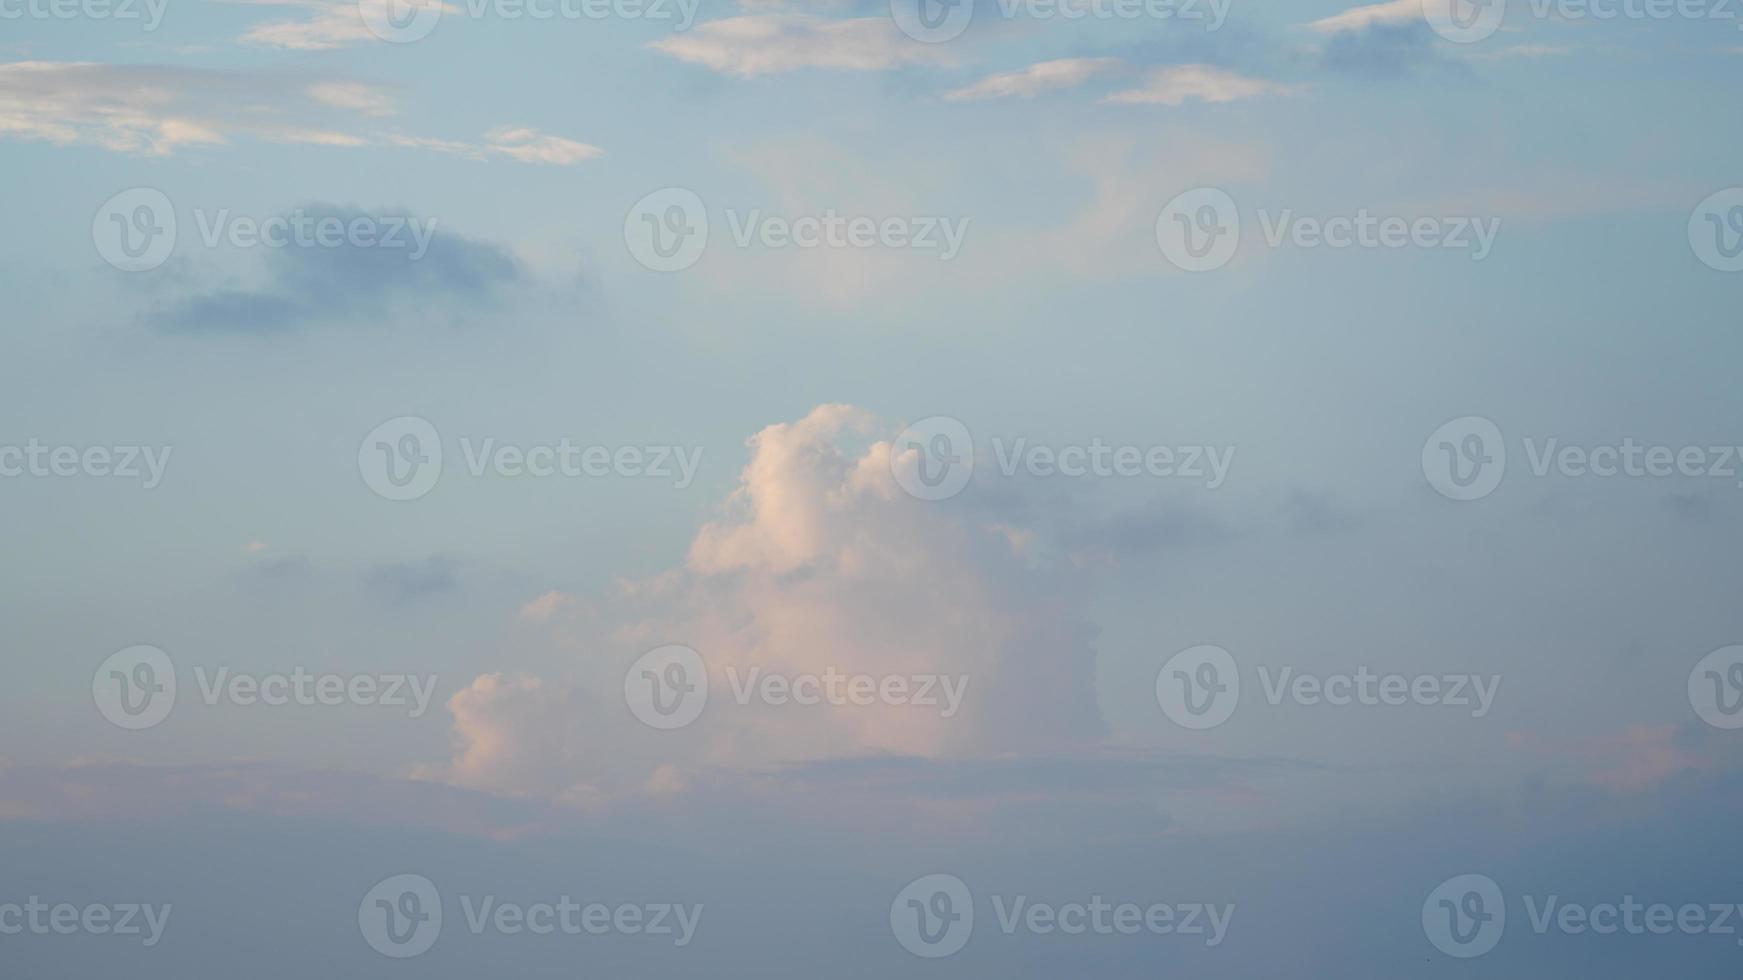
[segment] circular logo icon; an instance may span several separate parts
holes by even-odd
[[[428,36],[435,28],[440,19],[443,5],[441,0],[357,0],[358,11],[365,26],[375,37],[390,43],[411,43]]]
[[[707,244],[709,229],[707,211],[700,196],[686,188],[668,187],[654,192],[644,197],[629,210],[624,222],[624,239],[632,256],[645,267],[656,272],[674,272],[689,268],[701,258]]]
[[[1486,497],[1498,487],[1504,475],[1506,463],[1505,443],[1498,427],[1489,418],[1466,416],[1447,422],[1435,431],[1424,444],[1421,459],[1423,473],[1435,490],[1452,500],[1469,501]]]
[[[933,416],[910,425],[897,435],[890,446],[889,463],[894,480],[910,495],[922,500],[937,501],[955,496],[965,488],[972,477],[974,466],[974,448],[972,438],[964,423],[950,416]]]
[[[173,708],[177,690],[175,669],[168,655],[160,649],[146,645],[136,645],[114,653],[99,665],[92,678],[93,699],[100,713],[112,723],[124,729],[139,730],[153,727],[165,720]]]
[[[126,272],[140,272],[157,268],[169,258],[176,241],[177,227],[175,211],[168,197],[156,188],[138,187],[117,193],[104,203],[93,219],[92,238],[99,255],[113,267]]]
[[[1743,272],[1743,186],[1719,191],[1702,201],[1692,212],[1688,226],[1689,241],[1696,256],[1707,266],[1722,272]]]
[[[896,895],[890,910],[891,929],[898,942],[909,952],[922,958],[943,958],[959,952],[970,939],[974,924],[973,899],[965,883],[953,874],[927,874],[908,884]]]
[[[1240,216],[1235,200],[1220,188],[1206,187],[1184,192],[1171,200],[1158,216],[1155,230],[1157,242],[1167,261],[1186,272],[1205,272],[1221,268],[1233,258],[1240,240]]]
[[[890,0],[891,17],[901,31],[913,40],[931,44],[948,42],[960,36],[968,27],[973,17],[975,0]]]
[[[1688,678],[1688,692],[1691,705],[1700,718],[1713,727],[1728,730],[1743,728],[1743,645],[1733,645],[1713,651],[1696,664]]]
[[[1238,705],[1240,689],[1239,670],[1234,658],[1223,648],[1212,645],[1199,645],[1177,653],[1163,665],[1156,678],[1156,698],[1164,713],[1179,726],[1195,730],[1205,730],[1220,726],[1230,718]]]
[[[1478,874],[1466,874],[1449,879],[1432,891],[1422,907],[1422,925],[1429,941],[1444,954],[1457,958],[1470,958],[1480,956],[1492,950],[1503,937],[1506,915],[1505,900],[1497,883],[1489,877]]]
[[[645,653],[630,666],[624,678],[624,697],[631,711],[639,720],[655,729],[672,730],[687,726],[699,717],[708,699],[709,681],[705,665],[697,652],[686,646],[674,644],[660,647]]]
[[[442,468],[442,448],[439,435],[431,423],[419,417],[406,416],[392,419],[379,425],[364,438],[358,450],[358,466],[363,479],[372,491],[383,498],[394,501],[408,501],[422,497],[433,489],[440,477]]]
[[[1466,44],[1480,42],[1493,35],[1501,27],[1505,14],[1506,0],[1423,0],[1423,14],[1433,30],[1444,39],[1455,43]]]
[[[394,958],[408,958],[423,954],[437,941],[442,927],[442,901],[434,885],[427,877],[415,874],[399,874],[384,879],[366,893],[359,905],[358,922],[362,936],[369,945],[382,955]]]

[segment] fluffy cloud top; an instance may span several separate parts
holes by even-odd
[[[1103,101],[1114,104],[1154,104],[1178,107],[1189,101],[1224,103],[1266,96],[1283,96],[1297,94],[1300,88],[1250,77],[1222,68],[1199,64],[1163,67],[1152,71],[1140,87],[1110,94]]]
[[[902,34],[888,16],[835,20],[806,14],[778,13],[728,18],[701,24],[689,32],[656,41],[650,46],[668,55],[725,74],[746,78],[813,68],[871,71],[944,60],[936,45],[917,44]]]
[[[1311,22],[1307,25],[1309,29],[1328,34],[1362,30],[1374,26],[1389,26],[1423,20],[1424,14],[1422,0],[1388,0],[1388,2],[1366,5],[1348,9],[1332,16]]]
[[[1057,752],[1097,743],[1104,733],[1094,695],[1091,638],[1071,593],[1023,565],[1005,533],[956,508],[914,499],[900,489],[891,469],[918,465],[912,453],[891,458],[891,443],[874,438],[887,428],[865,411],[840,404],[820,406],[798,421],[769,426],[750,440],[751,459],[721,518],[700,528],[683,567],[627,588],[617,607],[631,612],[600,640],[607,651],[578,651],[573,677],[561,683],[532,677],[482,677],[450,702],[459,751],[450,764],[423,773],[472,788],[530,793],[581,801],[629,790],[662,791],[681,785],[684,773],[762,768],[796,761],[895,755],[942,759]],[[732,691],[754,672],[785,675],[942,675],[968,678],[967,693],[956,716],[912,704],[795,706],[735,702]],[[668,643],[681,643],[699,652],[709,672],[711,696],[701,720],[680,732],[654,732],[635,721],[622,701],[623,671],[643,651]]]
[[[947,93],[944,98],[953,101],[966,101],[1010,97],[1032,98],[1040,94],[1077,87],[1095,75],[1120,65],[1119,58],[1069,58],[1041,62],[1016,71],[994,74],[966,87]]]
[[[122,153],[167,156],[185,148],[222,145],[241,135],[275,142],[350,147],[387,144],[437,150],[476,159],[503,157],[527,163],[570,165],[602,155],[599,148],[525,127],[498,127],[486,133],[481,143],[453,142],[358,130],[365,122],[371,129],[396,112],[394,101],[386,91],[360,83],[253,70],[226,70],[72,62],[26,62],[0,64],[0,138],[91,145]]]

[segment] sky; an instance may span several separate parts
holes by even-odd
[[[1743,868],[1732,840],[1743,808],[1743,395],[1735,379],[1743,269],[1743,132],[1729,106],[1743,72],[1743,9],[1719,0],[866,0],[0,0],[0,516],[0,606],[9,676],[0,701],[0,973],[28,977],[916,976],[1638,977],[1732,977],[1743,954]]]

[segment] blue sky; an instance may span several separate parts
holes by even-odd
[[[10,625],[0,747],[0,952],[31,976],[136,975],[572,975],[577,966],[645,975],[1087,975],[1632,976],[1649,967],[1728,976],[1742,950],[1719,929],[1594,933],[1574,927],[1603,903],[1735,904],[1743,691],[1736,304],[1743,291],[1743,138],[1726,107],[1743,67],[1743,22],[1722,3],[1097,3],[1073,21],[1036,2],[923,8],[964,31],[932,36],[910,5],[702,0],[683,25],[626,1],[534,19],[509,2],[0,3],[0,152],[7,180],[0,336],[0,616]],[[615,926],[604,936],[469,930],[463,910],[478,898],[701,904],[701,927],[683,948]],[[1029,901],[1233,906],[1227,938],[1214,946],[1174,933],[1064,935],[999,919],[1014,895]],[[152,947],[91,929],[8,932],[10,902],[163,903],[175,911]],[[967,883],[976,925],[958,953],[902,940],[903,887],[937,873]],[[446,919],[422,954],[372,933],[372,888],[406,873],[432,881]],[[1508,914],[1492,950],[1435,937],[1439,887],[1468,874],[1495,882]],[[1570,920],[1533,918],[1548,895],[1581,906]]]

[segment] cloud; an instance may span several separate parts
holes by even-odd
[[[1306,25],[1310,29],[1320,33],[1330,34],[1363,30],[1376,26],[1390,26],[1414,22],[1424,22],[1422,0],[1390,0],[1386,2],[1351,8],[1333,16],[1314,21]]]
[[[602,156],[605,151],[594,146],[543,133],[527,127],[498,127],[485,133],[482,144],[398,135],[390,135],[387,140],[395,145],[430,150],[476,160],[484,160],[494,156],[505,156],[522,162],[556,165],[571,165]]]
[[[18,62],[0,65],[0,137],[46,141],[59,145],[88,144],[118,152],[165,156],[183,147],[222,145],[233,135],[244,134],[276,142],[358,145],[362,139],[324,125],[323,111],[334,108],[305,89],[287,99],[283,77],[257,72],[71,62]],[[363,98],[364,86],[348,86],[353,98]]]
[[[430,149],[480,159],[499,157],[527,163],[571,165],[601,156],[602,149],[523,126],[494,128],[476,145],[373,131],[397,111],[394,97],[383,89],[354,81],[312,78],[297,73],[75,62],[18,62],[0,65],[0,138],[95,146],[123,153],[166,157],[184,148],[220,146],[241,135],[273,142],[345,147],[392,145]]]
[[[889,16],[834,20],[806,14],[781,13],[735,17],[703,23],[689,32],[655,41],[650,47],[683,61],[701,65],[717,72],[743,78],[808,69],[878,71],[916,64],[940,63],[946,58],[936,45],[917,44],[901,33]]]
[[[768,426],[749,440],[751,457],[721,516],[696,532],[683,567],[630,586],[616,599],[617,625],[572,663],[569,681],[487,675],[452,702],[458,751],[451,763],[422,773],[470,787],[561,796],[574,801],[681,786],[690,774],[763,768],[786,762],[885,755],[969,759],[1098,745],[1105,732],[1094,695],[1092,633],[1070,579],[1034,569],[1013,551],[1008,534],[970,513],[913,498],[900,489],[891,470],[918,466],[877,436],[892,429],[861,408],[821,405],[799,420]],[[734,702],[733,691],[753,670],[772,675],[967,676],[967,691],[957,715],[909,704],[792,706]],[[622,703],[624,672],[641,652],[672,642],[690,646],[703,658],[713,693],[702,719],[680,732],[655,732],[636,721]]]
[[[1301,87],[1285,85],[1246,76],[1229,70],[1207,65],[1193,64],[1166,67],[1152,70],[1144,86],[1107,95],[1102,101],[1113,104],[1155,104],[1177,107],[1194,100],[1209,103],[1223,103],[1266,96],[1290,96],[1302,91]]]
[[[257,26],[246,32],[241,39],[246,42],[299,51],[319,51],[335,49],[349,44],[378,42],[380,38],[370,30],[363,18],[359,0],[221,0],[253,6],[298,8],[309,12],[303,20],[279,21]],[[445,14],[460,14],[463,8],[434,0],[409,0],[409,5],[425,9],[436,9]],[[384,8],[391,0],[360,0]],[[385,23],[389,12],[384,10],[378,17]]]
[[[966,87],[946,93],[944,98],[951,101],[965,101],[1012,97],[1032,98],[1040,94],[1077,87],[1092,77],[1116,67],[1122,63],[1116,57],[1058,59],[1038,63],[1016,71],[994,74]]]
[[[262,257],[261,280],[248,285],[215,288],[181,297],[144,315],[152,326],[171,331],[262,333],[280,332],[314,323],[364,317],[380,318],[401,308],[489,307],[501,301],[508,288],[524,280],[521,264],[509,250],[448,231],[434,218],[419,218],[402,211],[370,211],[324,204],[310,204],[286,216],[308,228],[333,220],[346,229],[362,221],[381,242],[396,241],[401,247],[367,244],[344,235],[335,246],[307,245],[255,249]]]
[[[1537,754],[1567,759],[1575,766],[1581,780],[1621,796],[1660,792],[1666,783],[1682,774],[1708,771],[1726,763],[1714,756],[1705,741],[1706,731],[1695,722],[1684,726],[1669,725],[1653,726],[1633,724],[1616,734],[1582,737],[1543,738],[1532,733],[1510,733],[1507,740],[1512,747]]]
[[[315,101],[334,107],[352,110],[369,115],[392,115],[395,111],[394,101],[385,93],[369,86],[354,83],[336,82],[320,82],[308,87],[307,92]]]
[[[369,570],[365,576],[366,586],[391,602],[402,603],[450,592],[458,587],[457,562],[450,558],[435,556],[418,561],[398,562],[379,565]]]
[[[573,596],[555,590],[547,592],[519,608],[519,614],[522,618],[537,622],[547,621],[560,612],[575,608],[579,601]]]
[[[574,775],[594,768],[589,757],[598,750],[600,742],[584,730],[598,725],[589,717],[599,712],[579,690],[547,683],[533,676],[484,674],[449,699],[447,706],[453,717],[456,754],[447,766],[415,770],[414,777],[507,796],[533,796],[583,806],[598,801],[600,794],[587,782],[574,780]]]

